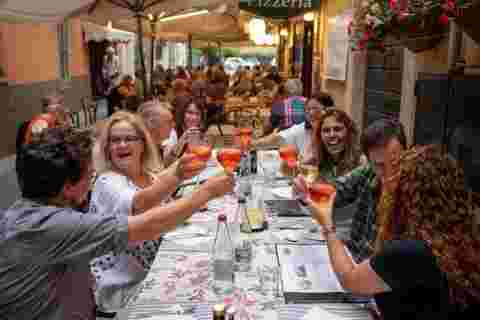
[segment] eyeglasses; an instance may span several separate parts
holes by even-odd
[[[109,143],[112,145],[119,145],[123,142],[126,144],[133,144],[137,142],[145,140],[144,139],[144,138],[137,136],[136,136],[130,135],[132,136],[118,137],[112,137],[109,139]]]

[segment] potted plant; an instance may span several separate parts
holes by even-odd
[[[452,17],[458,16],[462,8],[467,7],[472,0],[368,0],[364,0],[357,8],[348,29],[352,49],[378,49],[383,50],[385,46],[396,42],[416,52],[432,48],[442,39],[448,30],[449,22]]]

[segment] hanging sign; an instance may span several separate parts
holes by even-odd
[[[282,19],[300,15],[310,11],[320,10],[320,0],[239,0],[239,9],[253,13],[259,16],[271,18]]]

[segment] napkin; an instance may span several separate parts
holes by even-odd
[[[318,319],[327,320],[345,320],[344,318],[330,312],[329,312],[322,308],[318,306],[313,306],[307,313],[303,318],[302,320],[320,320]]]
[[[272,190],[272,194],[276,197],[282,199],[291,199],[293,198],[292,193],[292,188],[290,187],[279,187],[281,188],[276,188]]]

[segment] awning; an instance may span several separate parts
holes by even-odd
[[[136,34],[134,33],[116,29],[112,29],[102,26],[87,22],[83,22],[82,26],[84,33],[86,42],[90,41],[101,42],[105,40],[114,42],[117,41],[123,42],[134,41],[136,40]]]
[[[94,2],[94,0],[33,0],[4,0],[0,2],[0,20],[19,21],[58,21],[87,6]]]
[[[239,10],[237,1],[227,0],[184,0],[168,1],[149,0],[145,1],[148,7],[143,14],[145,17],[149,14],[159,14],[164,11],[166,16],[176,15],[204,9],[208,9],[209,13],[205,15],[201,15],[165,22],[158,22],[157,29],[158,38],[165,40],[186,40],[190,34],[194,39],[219,42],[232,41],[239,41],[246,40],[246,36],[241,29],[237,18]],[[117,6],[106,0],[99,0],[92,8],[94,9],[83,15],[83,19],[99,24],[104,25],[111,21],[114,27],[120,29],[135,32],[137,31],[137,23],[134,14],[131,10]],[[145,36],[151,36],[151,28],[148,20],[143,18],[143,28]],[[133,0],[127,0],[127,2],[133,3]]]

